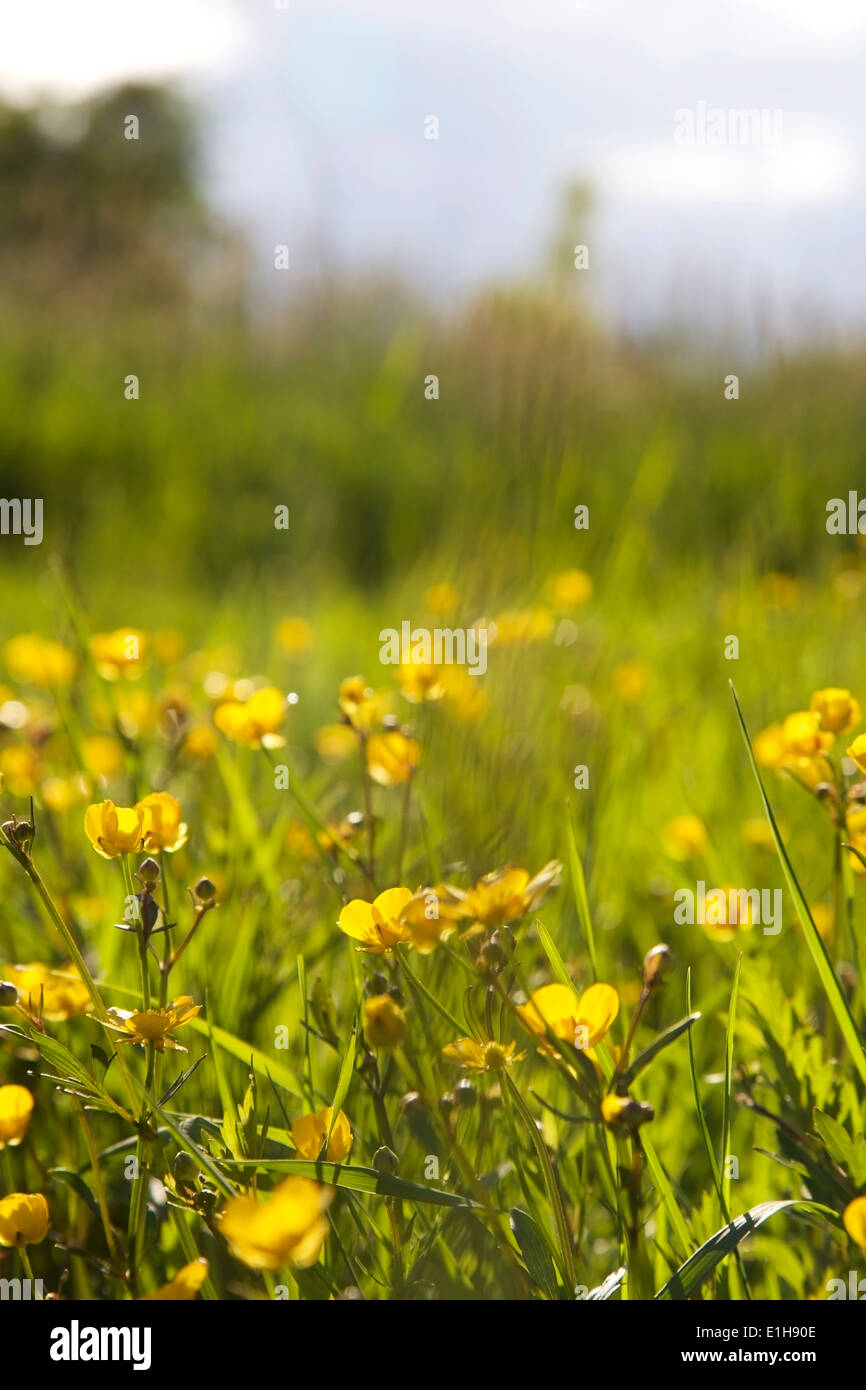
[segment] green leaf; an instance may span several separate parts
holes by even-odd
[[[567,815],[567,822],[569,845],[569,862],[573,890],[579,921],[585,936],[594,979],[598,979],[598,973],[594,935],[583,867],[577,846],[573,823],[570,815]]]
[[[191,1020],[188,1026],[205,1035],[216,1045],[236,1059],[289,1092],[296,1097],[301,1098],[301,1090],[294,1078],[287,1068],[276,1059],[245,1042],[223,1028],[212,1025],[198,1017]]]
[[[354,1071],[358,1027],[356,1022],[344,1057],[342,1062],[332,1105],[332,1112],[326,1140],[323,1149],[326,1154],[332,1133],[347,1095]]]
[[[806,941],[836,1020],[861,1079],[866,1080],[866,1055],[854,1021],[822,939],[815,926],[807,903],[786,850],[758,769],[746,723],[732,681],[731,690],[752,770],[756,780],[786,881],[793,897]]]
[[[697,1011],[690,1014],[661,1032],[635,1057],[623,1075],[622,1080],[626,1087],[630,1086],[635,1077],[664,1049],[672,1043],[691,1027],[702,1015]]]
[[[226,1159],[225,1166],[233,1168],[254,1168],[269,1172],[311,1178],[319,1182],[360,1192],[441,1206],[474,1209],[478,1204],[468,1198],[405,1180],[361,1166],[347,1166],[325,1160],[257,1159],[244,1160]]]
[[[556,1299],[558,1295],[558,1284],[555,1265],[545,1241],[536,1223],[528,1213],[520,1208],[516,1207],[509,1212],[509,1224],[516,1240],[530,1277],[535,1286],[543,1290],[550,1299]]]
[[[569,989],[578,997],[574,983],[568,973],[561,956],[549,932],[540,919],[535,918],[534,923],[543,949],[550,965],[552,972],[558,981]]]
[[[795,1200],[761,1202],[715,1233],[681,1266],[655,1296],[656,1300],[679,1301],[691,1298],[722,1261],[735,1250],[743,1239],[754,1232],[766,1221],[781,1211],[794,1208],[819,1212],[831,1218],[836,1225],[839,1221],[837,1214],[830,1209],[816,1202]]]
[[[53,1168],[48,1170],[49,1176],[64,1183],[73,1189],[76,1193],[85,1203],[95,1218],[99,1221],[100,1217],[99,1206],[93,1193],[79,1173],[63,1168]]]

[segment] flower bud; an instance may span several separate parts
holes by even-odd
[[[154,858],[148,857],[141,862],[137,872],[137,876],[141,882],[150,886],[156,883],[160,877],[160,866]]]
[[[458,1082],[454,1088],[454,1096],[456,1105],[461,1108],[470,1108],[475,1105],[477,1098],[477,1091],[475,1085],[467,1079],[463,1079]]]
[[[16,986],[10,982],[2,981],[0,984],[0,1007],[12,1007],[16,1005],[18,1000],[18,992]]]
[[[638,1101],[632,1097],[609,1094],[602,1099],[601,1110],[603,1121],[613,1129],[623,1132],[634,1132],[643,1124],[654,1118],[654,1107],[648,1103]]]
[[[447,1120],[451,1115],[455,1106],[455,1099],[453,1093],[448,1092],[439,1097],[438,1106],[441,1114]]]
[[[501,938],[498,932],[494,932],[479,953],[476,963],[480,970],[493,974],[498,974],[506,965],[508,957],[502,945]]]
[[[378,1148],[373,1155],[372,1162],[373,1167],[378,1171],[384,1174],[393,1174],[397,1172],[399,1165],[399,1161],[397,1155],[387,1146],[383,1145]]]
[[[199,901],[207,903],[213,902],[216,897],[217,891],[216,887],[211,880],[206,877],[202,877],[196,884],[194,888],[194,894]]]
[[[424,1104],[421,1096],[418,1091],[410,1091],[402,1097],[400,1103],[401,1109],[405,1112],[419,1114],[424,1113]]]
[[[368,977],[364,982],[363,990],[366,997],[384,994],[388,992],[388,980],[384,974],[380,971],[375,971],[372,976]]]
[[[674,956],[667,944],[661,943],[652,948],[645,956],[643,964],[643,983],[646,988],[653,988],[660,984],[664,978],[674,968]]]
[[[192,1156],[184,1150],[179,1150],[175,1157],[173,1164],[173,1172],[177,1181],[186,1184],[192,1184],[198,1176],[199,1168]]]

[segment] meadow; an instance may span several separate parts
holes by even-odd
[[[866,555],[860,538],[827,534],[826,503],[856,487],[863,438],[862,350],[744,362],[738,401],[723,398],[729,360],[679,344],[631,345],[594,323],[563,287],[542,281],[490,290],[446,317],[394,285],[374,279],[298,294],[265,322],[224,304],[57,300],[51,315],[10,299],[0,354],[1,494],[45,499],[44,544],[0,539],[0,835],[0,1278],[37,1277],[52,1294],[79,1299],[825,1299],[862,1264],[866,1240],[864,980],[866,805],[860,750]],[[487,670],[380,662],[380,632],[403,625],[486,632]],[[698,886],[784,891],[781,931],[746,922],[678,923],[674,894]]]

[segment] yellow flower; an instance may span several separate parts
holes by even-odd
[[[812,758],[826,751],[834,743],[834,734],[821,729],[821,715],[814,710],[796,712],[787,716],[782,725],[782,736],[787,754],[796,758]]]
[[[592,598],[594,587],[592,579],[581,569],[569,569],[554,575],[548,583],[548,591],[551,604],[556,610],[571,610],[585,606]]]
[[[318,753],[325,761],[333,762],[342,761],[351,756],[357,756],[359,742],[357,733],[353,726],[346,724],[333,724],[318,728],[314,738],[315,746]]]
[[[171,853],[179,849],[187,842],[188,826],[180,820],[181,808],[179,801],[167,792],[150,793],[138,803],[135,809],[142,812],[144,829],[144,849],[151,851],[164,850]]]
[[[47,1235],[50,1219],[47,1201],[42,1194],[13,1193],[0,1200],[0,1246],[23,1246],[40,1243]]]
[[[759,849],[774,850],[775,843],[770,826],[764,817],[754,817],[742,822],[742,836],[744,841],[753,848]],[[780,833],[785,834],[780,824]]]
[[[408,1030],[408,1022],[405,1010],[388,994],[372,996],[365,1001],[364,1010],[364,1025],[367,1042],[375,1049],[388,1049],[397,1047],[406,1037]]]
[[[132,628],[121,628],[109,633],[94,633],[90,639],[90,650],[99,673],[104,679],[115,681],[122,676],[136,677],[140,674],[142,662],[147,651],[148,639],[142,631]]]
[[[219,1219],[219,1229],[235,1255],[251,1268],[276,1270],[286,1263],[305,1269],[317,1260],[329,1228],[324,1213],[334,1196],[334,1190],[303,1178],[289,1177],[277,1186],[267,1199],[261,1202],[247,1196],[234,1198],[228,1203]]]
[[[835,916],[833,908],[826,903],[816,902],[809,905],[809,910],[815,927],[823,941],[828,944],[832,941],[835,923]],[[849,855],[849,859],[853,860],[854,856]]]
[[[436,701],[441,699],[445,692],[439,668],[431,664],[412,663],[399,666],[398,679],[402,693],[406,699],[413,703],[421,703],[425,701]]]
[[[3,648],[3,659],[10,672],[17,680],[45,687],[51,687],[70,684],[74,678],[76,670],[76,658],[68,648],[57,642],[45,639],[33,634],[22,634],[9,640]]]
[[[219,741],[214,730],[210,725],[200,725],[189,728],[186,733],[181,748],[181,755],[204,763],[214,756]]]
[[[556,1036],[583,1050],[593,1048],[608,1032],[618,1014],[619,1002],[617,991],[607,983],[593,983],[578,999],[571,989],[560,983],[551,983],[534,991],[528,1004],[518,1007],[517,1012],[526,1026],[540,1038],[545,1038],[547,1028]]]
[[[187,642],[182,632],[173,628],[160,628],[153,634],[153,650],[156,658],[162,665],[170,665],[180,661],[187,649]]]
[[[615,668],[612,674],[612,686],[617,696],[626,703],[635,703],[644,696],[652,680],[652,671],[643,663],[635,658],[624,662]]]
[[[464,1037],[442,1048],[443,1056],[470,1070],[498,1072],[525,1058],[525,1052],[517,1053],[515,1042],[504,1044],[490,1040],[480,1043],[469,1037]]]
[[[461,899],[460,915],[493,927],[516,921],[537,905],[549,888],[558,886],[562,867],[559,861],[551,861],[531,879],[527,870],[520,868],[508,867],[484,876],[467,892],[461,895],[458,890],[453,890]]]
[[[410,940],[410,932],[400,919],[400,914],[413,897],[409,888],[397,887],[386,890],[375,898],[372,904],[360,899],[352,900],[342,908],[338,922],[340,929],[352,938],[362,943],[358,949],[370,954],[385,954],[397,945]]]
[[[140,806],[131,808],[117,807],[110,799],[87,807],[84,823],[86,833],[96,851],[103,857],[110,859],[126,853],[136,853],[144,846],[145,816]]]
[[[19,994],[19,1001],[29,1013],[36,1014],[49,1021],[62,1021],[89,1010],[91,1002],[89,993],[75,966],[70,962],[57,970],[39,962],[16,966],[4,966],[4,978],[15,985]]]
[[[456,611],[460,603],[460,594],[455,585],[447,581],[436,583],[427,589],[424,596],[424,602],[430,612],[439,615],[447,615]]]
[[[36,751],[28,745],[12,745],[0,750],[0,773],[5,780],[6,788],[13,796],[26,797],[35,792],[39,768],[39,761]]]
[[[835,688],[830,687],[813,693],[810,703],[810,709],[819,715],[822,729],[834,733],[847,733],[861,720],[860,705],[847,689]]]
[[[276,630],[276,639],[279,645],[292,657],[299,657],[305,655],[313,645],[313,630],[309,622],[299,616],[289,616],[280,621]]]
[[[728,885],[719,888],[711,889],[706,892],[704,911],[704,921],[700,924],[704,932],[711,940],[726,943],[734,939],[738,931],[750,931],[754,925],[754,910],[752,902],[747,895],[743,896],[744,891]],[[707,920],[708,914],[712,915],[713,920]]]
[[[442,687],[447,708],[461,722],[467,723],[478,719],[487,709],[489,702],[488,694],[482,687],[480,679],[469,674],[463,666],[451,665],[442,668],[439,673],[439,681]]]
[[[366,745],[366,759],[370,775],[379,785],[390,786],[408,781],[420,765],[420,744],[397,729],[370,737]]]
[[[786,756],[787,750],[782,725],[775,723],[760,731],[755,738],[753,748],[756,760],[759,765],[775,770],[781,766]]]
[[[200,1012],[202,1006],[194,1004],[192,998],[184,995],[177,998],[165,1009],[141,1011],[109,1010],[112,1020],[103,1024],[114,1031],[130,1035],[116,1039],[119,1044],[139,1044],[143,1046],[152,1043],[156,1051],[172,1050],[187,1051],[171,1036],[174,1031],[188,1022]]]
[[[866,1196],[861,1196],[854,1199],[846,1208],[843,1214],[843,1224],[848,1234],[855,1243],[866,1253]]]
[[[0,1086],[0,1150],[7,1144],[12,1147],[21,1143],[26,1134],[34,1104],[32,1094],[24,1087],[15,1084]]]
[[[209,1267],[207,1259],[201,1257],[185,1265],[172,1280],[161,1287],[152,1294],[144,1295],[140,1301],[190,1301],[195,1298],[208,1277]]]
[[[531,644],[543,640],[550,635],[553,628],[553,617],[548,609],[540,607],[517,610],[505,610],[496,617],[488,637],[489,644],[498,646]]]
[[[436,948],[445,931],[453,929],[454,923],[461,911],[461,905],[453,890],[446,885],[438,885],[433,888],[423,888],[416,891],[400,912],[399,920],[408,930],[412,946],[422,954],[429,954]]]
[[[847,756],[853,760],[861,772],[866,773],[866,734],[862,734],[857,736],[852,743],[846,750]]]
[[[317,1113],[304,1115],[293,1122],[291,1132],[295,1148],[303,1158],[314,1160],[320,1159],[322,1148],[330,1126],[333,1108],[327,1107]],[[353,1137],[349,1120],[341,1109],[337,1116],[328,1145],[326,1157],[328,1161],[339,1162],[346,1158],[353,1145]]]
[[[118,773],[123,769],[125,757],[123,746],[119,739],[110,735],[96,734],[84,738],[82,742],[82,753],[86,769],[93,777],[110,778]]]
[[[53,812],[62,813],[86,800],[90,793],[89,783],[83,774],[74,774],[69,777],[48,777],[41,783],[40,792],[44,805]]]
[[[862,855],[866,856],[866,806],[856,810],[849,811],[847,817],[847,839],[852,849],[856,849]],[[848,860],[853,870],[860,875],[866,874],[866,866],[857,854],[848,852]]]
[[[381,717],[385,707],[383,698],[379,696],[368,686],[363,676],[359,675],[342,680],[338,693],[338,704],[341,711],[353,728],[363,732],[369,731]]]
[[[673,858],[679,861],[683,861],[701,854],[707,846],[708,836],[705,824],[698,816],[690,814],[678,816],[667,822],[662,831],[662,838],[666,852]]]
[[[231,740],[251,748],[263,747],[273,749],[284,745],[285,740],[279,732],[285,718],[287,703],[285,696],[274,686],[259,689],[245,701],[230,699],[219,705],[214,712],[214,721],[218,729]]]

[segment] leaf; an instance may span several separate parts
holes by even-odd
[[[90,1094],[102,1094],[102,1089],[93,1076],[65,1045],[55,1039],[40,1033],[36,1030],[25,1031],[13,1025],[5,1025],[0,1030],[27,1040],[50,1064],[64,1081],[73,1082],[82,1087]]]
[[[634,1059],[623,1075],[622,1081],[628,1088],[636,1076],[665,1048],[675,1041],[700,1018],[702,1014],[698,1011],[691,1013],[656,1036]]]
[[[831,1218],[836,1225],[840,1219],[834,1211],[816,1202],[789,1199],[778,1201],[771,1201],[758,1204],[715,1233],[681,1266],[655,1296],[656,1300],[670,1300],[679,1301],[691,1298],[727,1255],[731,1254],[745,1237],[753,1233],[766,1221],[781,1211],[794,1208],[819,1212]]]
[[[352,1190],[441,1206],[474,1209],[478,1204],[466,1197],[411,1182],[361,1166],[347,1166],[325,1160],[227,1159],[224,1166],[235,1168],[254,1168],[265,1171],[311,1178],[322,1183]]]
[[[784,845],[758,769],[744,717],[732,681],[731,690],[752,770],[757,782],[766,815],[789,889],[793,897],[806,941],[836,1020],[861,1078],[866,1082],[866,1055],[855,1024],[824,943],[813,922],[809,908]]]
[[[184,1130],[168,1113],[164,1111],[142,1083],[133,1075],[131,1075],[132,1084],[146,1102],[151,1112],[155,1114],[180,1146],[195,1159],[203,1170],[208,1173],[221,1193],[231,1199],[237,1194],[210,1158],[201,1151]]]
[[[176,1095],[185,1082],[189,1079],[206,1058],[207,1054],[203,1053],[178,1077],[175,1079],[160,1099],[159,1103],[161,1106],[166,1104],[172,1097]]]
[[[190,1019],[188,1026],[208,1036],[211,1041],[236,1059],[248,1066],[252,1066],[257,1073],[283,1088],[296,1097],[301,1098],[301,1090],[289,1070],[275,1058],[250,1045],[224,1029],[199,1018]]]
[[[585,936],[594,979],[598,979],[598,974],[594,935],[590,913],[584,872],[577,846],[573,823],[570,815],[567,815],[567,822],[569,845],[569,862],[576,907],[580,924]]]
[[[528,1273],[534,1284],[545,1292],[550,1299],[558,1299],[558,1285],[555,1265],[545,1241],[536,1223],[530,1215],[521,1208],[515,1207],[509,1212],[509,1224],[519,1247]]]
[[[80,1174],[66,1168],[53,1168],[48,1170],[49,1176],[62,1182],[72,1188],[85,1203],[96,1218],[100,1220],[100,1212],[95,1196]]]
[[[356,1021],[344,1058],[342,1062],[332,1105],[332,1113],[325,1143],[323,1147],[326,1154],[330,1140],[353,1076],[358,1029]]]

